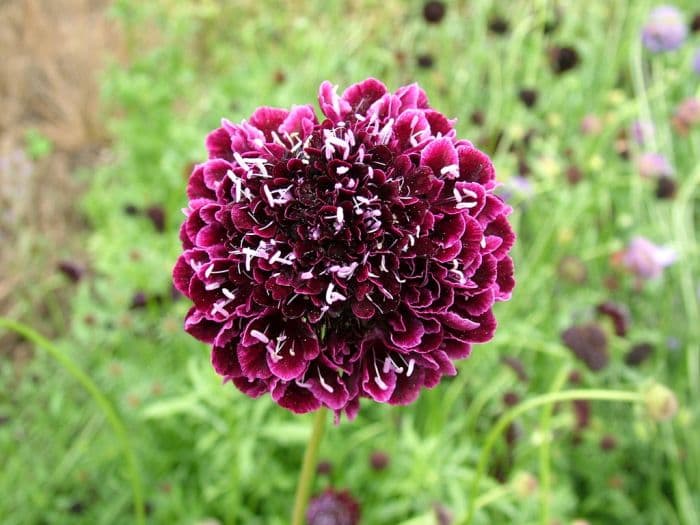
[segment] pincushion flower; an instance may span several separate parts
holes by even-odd
[[[185,330],[211,346],[214,369],[250,397],[270,393],[274,401],[295,413],[305,413],[324,406],[354,418],[361,397],[394,404],[408,404],[416,399],[422,387],[435,387],[443,376],[456,374],[453,360],[469,356],[473,344],[491,340],[496,327],[492,304],[509,298],[514,285],[513,264],[508,252],[516,239],[506,218],[511,210],[493,191],[495,184],[492,161],[468,141],[458,139],[451,120],[429,106],[425,93],[414,83],[391,94],[381,82],[371,78],[347,88],[341,97],[328,81],[319,89],[320,121],[311,106],[294,106],[289,110],[261,107],[248,120],[236,125],[226,120],[206,138],[209,160],[194,167],[187,189],[189,201],[180,235],[184,250],[173,270],[174,285],[195,303],[186,316]]]
[[[652,52],[662,52],[675,50],[682,45],[687,36],[687,26],[680,11],[674,6],[666,5],[655,8],[650,12],[648,20],[642,30],[642,42],[647,49]]]
[[[624,266],[641,279],[645,280],[658,278],[662,275],[663,269],[674,263],[677,259],[677,254],[675,250],[669,247],[656,245],[644,237],[638,236],[632,239],[626,249],[622,254],[622,262]]]

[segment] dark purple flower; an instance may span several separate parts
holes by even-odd
[[[631,347],[630,349],[626,354],[624,360],[627,365],[635,367],[640,365],[650,357],[653,352],[654,348],[650,343],[638,343]]]
[[[655,194],[658,199],[672,199],[676,196],[677,188],[677,183],[673,177],[662,176],[657,179],[657,185]]]
[[[599,314],[608,316],[613,323],[615,333],[617,336],[624,337],[628,330],[630,322],[630,313],[628,308],[624,305],[610,301],[606,301],[597,305],[596,309]]]
[[[616,438],[613,435],[607,434],[601,438],[600,442],[600,446],[601,450],[607,452],[612,450],[616,448],[617,444]]]
[[[323,405],[354,418],[361,396],[397,405],[414,402],[422,387],[434,388],[443,376],[457,374],[452,361],[469,356],[473,344],[489,341],[495,332],[494,301],[508,300],[514,286],[513,265],[508,253],[515,238],[507,219],[511,209],[492,192],[496,184],[491,160],[468,141],[458,139],[451,120],[429,107],[426,95],[415,83],[391,93],[378,80],[370,79],[350,87],[340,96],[328,81],[320,85],[319,102],[325,119],[319,122],[311,106],[296,106],[289,110],[260,107],[249,120],[237,125],[227,121],[207,137],[208,161],[195,167],[188,186],[189,205],[180,235],[184,250],[173,270],[174,285],[194,302],[185,320],[185,330],[211,347],[214,370],[252,398],[269,392],[275,402],[297,414],[312,411]]]
[[[432,0],[425,3],[423,9],[423,15],[426,22],[434,24],[441,22],[444,17],[446,12],[446,8],[444,2],[437,0]]]
[[[417,58],[417,65],[421,68],[425,69],[429,69],[433,67],[434,63],[434,59],[432,55],[428,53],[423,53],[425,54],[420,54]]]
[[[564,331],[561,336],[564,343],[574,354],[575,356],[586,364],[591,371],[598,371],[604,368],[608,365],[609,359],[607,348],[607,339],[604,331],[596,324],[581,325],[573,326]]]
[[[693,17],[691,22],[690,27],[691,32],[699,32],[700,30],[700,13],[696,13]]]
[[[579,62],[579,55],[576,49],[570,46],[566,46],[560,47],[556,46],[549,49],[549,60],[552,71],[556,74],[560,74],[575,68]]]
[[[536,89],[528,88],[519,89],[518,96],[521,101],[526,107],[531,108],[537,103],[538,93]]]
[[[306,516],[308,525],[358,525],[360,518],[360,508],[358,503],[347,490],[340,491],[330,488],[310,500]]]
[[[488,30],[495,34],[502,35],[508,32],[510,27],[508,20],[500,16],[496,15],[489,19],[488,24]]]
[[[153,205],[146,209],[145,213],[152,223],[157,232],[162,233],[165,229],[165,212],[162,207],[157,205]]]
[[[529,378],[524,366],[522,362],[519,358],[512,356],[502,356],[502,362],[512,370],[516,375],[521,382],[527,382]]]
[[[73,261],[67,260],[63,260],[58,263],[57,267],[59,271],[63,274],[71,281],[75,283],[79,282],[82,278],[85,272],[85,268],[80,264]]]
[[[316,473],[320,476],[323,475],[328,476],[332,473],[333,467],[331,462],[327,460],[323,460],[318,462],[316,469]]]
[[[435,516],[437,521],[437,525],[452,525],[454,521],[453,515],[452,514],[447,507],[440,503],[436,503],[434,506]]]
[[[376,471],[380,471],[385,470],[388,466],[390,462],[390,457],[386,452],[377,450],[372,453],[370,457],[370,465],[372,469]]]
[[[681,46],[687,35],[687,27],[681,12],[674,6],[665,5],[656,8],[651,11],[647,21],[642,30],[642,41],[645,47],[652,52],[662,52],[674,50]]]

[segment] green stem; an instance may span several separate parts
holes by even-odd
[[[540,428],[543,433],[543,440],[540,446],[539,455],[540,493],[541,510],[540,517],[540,524],[547,525],[550,523],[550,499],[551,477],[550,452],[550,430],[551,420],[554,404],[550,403],[543,408],[540,420]],[[556,393],[560,391],[566,381],[569,371],[569,367],[564,367],[557,376],[552,386],[551,393]]]
[[[315,414],[312,430],[305,453],[296,491],[292,520],[292,525],[303,525],[305,517],[305,513],[317,464],[317,457],[323,435],[325,423],[327,416],[326,409],[322,406]]]
[[[579,399],[630,402],[643,402],[643,396],[635,392],[608,390],[593,390],[579,389],[573,390],[544,394],[525,401],[503,414],[488,434],[478,462],[476,472],[470,488],[468,512],[462,525],[471,525],[474,515],[479,484],[484,473],[493,447],[504,430],[515,418],[528,411],[539,406],[563,401]]]
[[[29,327],[16,321],[0,317],[0,327],[17,333],[38,347],[44,350],[63,366],[65,370],[77,380],[93,399],[100,408],[113,430],[121,446],[126,462],[132,488],[133,504],[137,523],[144,524],[145,520],[142,485],[136,457],[123,422],[113,405],[89,376],[70,358],[61,351],[58,347]]]

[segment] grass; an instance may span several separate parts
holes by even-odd
[[[102,99],[113,141],[113,163],[75,175],[90,188],[81,205],[91,229],[82,242],[91,257],[92,277],[77,285],[69,312],[63,312],[70,332],[54,346],[88,375],[125,426],[138,462],[149,523],[197,523],[207,518],[248,525],[288,523],[297,476],[313,416],[293,417],[265,398],[253,401],[221,382],[210,367],[207,349],[182,332],[181,322],[188,305],[170,296],[170,270],[179,250],[177,235],[189,164],[204,159],[203,136],[225,116],[234,121],[247,117],[259,104],[286,106],[314,101],[318,84],[325,78],[343,86],[371,75],[394,87],[416,80],[427,90],[433,106],[458,120],[458,132],[492,152],[499,177],[508,188],[523,161],[529,165],[530,192],[515,193],[512,221],[519,237],[514,253],[518,286],[512,300],[495,307],[500,326],[496,338],[459,364],[459,375],[424,393],[414,405],[401,408],[364,404],[356,421],[328,428],[319,455],[333,463],[332,474],[316,479],[315,492],[328,485],[350,489],[362,504],[364,524],[436,524],[435,504],[446,506],[458,523],[465,522],[471,502],[477,508],[472,523],[569,523],[578,517],[596,524],[694,524],[700,522],[697,428],[700,321],[698,302],[697,188],[700,181],[700,130],[681,137],[669,123],[678,102],[698,93],[698,79],[690,70],[691,43],[668,55],[651,56],[640,47],[638,34],[651,5],[645,2],[561,2],[561,22],[551,34],[542,29],[555,16],[551,2],[513,1],[504,9],[484,0],[449,2],[444,21],[428,26],[421,17],[422,2],[244,2],[234,3],[119,0],[112,8],[131,58],[127,66],[115,64],[102,79]],[[0,371],[0,513],[3,523],[135,523],[128,465],[109,421],[67,369],[40,350],[20,374],[6,361]],[[625,338],[609,334],[610,365],[598,374],[588,371],[561,343],[559,333],[570,325],[595,318],[595,306],[605,299],[625,303],[631,311],[632,325]],[[682,406],[672,422],[654,423],[639,404],[593,402],[590,426],[578,434],[569,402],[539,406],[537,400],[574,388],[639,393],[656,381],[670,386]],[[675,165],[679,187],[675,200],[657,200],[652,182],[638,177],[633,159],[624,159],[614,150],[618,134],[638,118],[655,122],[654,147]],[[680,259],[661,279],[640,287],[610,260],[636,234],[676,248]],[[507,412],[501,397],[513,391],[522,399],[514,422],[520,436],[511,447],[493,431]],[[581,65],[559,76],[550,71],[547,50],[556,45],[575,45]],[[656,347],[652,357],[637,369],[626,366],[622,358],[632,344],[648,341]],[[557,269],[566,256],[580,257],[588,273],[584,283],[567,282]],[[144,210],[155,205],[165,212],[165,232],[159,232],[144,213],[125,214],[128,205]],[[495,13],[508,18],[511,32],[501,37],[488,31],[487,22]],[[536,87],[540,97],[534,109],[525,108],[516,95],[522,87]],[[373,471],[368,460],[374,450],[387,451],[391,461],[384,471]],[[524,382],[500,360],[505,356],[520,358],[529,378]],[[603,123],[599,134],[582,134],[581,120],[592,113]],[[571,186],[565,172],[572,165],[582,170],[582,181]],[[604,453],[598,444],[605,435],[614,435],[617,447]],[[416,56],[428,53],[435,59],[431,69],[417,67]],[[581,372],[582,382],[577,388],[565,381],[572,369]],[[146,296],[145,308],[130,308],[136,293]],[[485,125],[477,126],[470,116],[483,111]],[[676,2],[689,17],[693,1]]]

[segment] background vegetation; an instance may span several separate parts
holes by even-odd
[[[533,410],[517,419],[489,457],[489,475],[480,480],[475,523],[566,524],[582,518],[594,524],[700,524],[699,347],[697,204],[700,179],[700,129],[681,134],[671,122],[680,101],[700,94],[690,58],[700,39],[696,32],[679,51],[651,56],[641,45],[639,34],[652,6],[649,2],[449,1],[443,20],[428,24],[420,1],[155,1],[117,0],[103,15],[120,36],[101,78],[99,120],[109,138],[107,149],[75,165],[70,186],[52,185],[54,198],[68,200],[80,219],[48,250],[23,251],[27,270],[43,269],[24,290],[13,295],[12,313],[55,337],[56,348],[84,369],[118,411],[137,460],[149,523],[287,524],[310,417],[294,417],[265,398],[252,401],[221,382],[211,368],[207,349],[180,329],[188,305],[171,291],[170,272],[180,247],[177,235],[191,163],[204,159],[203,137],[225,116],[234,121],[247,117],[257,106],[313,103],[319,83],[326,78],[342,86],[373,75],[392,88],[418,80],[437,109],[458,119],[458,132],[492,154],[505,194],[515,208],[512,220],[520,238],[514,250],[518,285],[511,301],[495,307],[500,327],[496,338],[459,365],[460,375],[423,394],[410,408],[364,404],[357,420],[329,428],[320,455],[333,466],[315,485],[348,488],[362,504],[363,524],[441,524],[447,512],[458,524],[467,512],[469,489],[488,432],[510,403],[573,387],[642,391],[655,381],[668,385],[677,395],[681,410],[671,422],[655,423],[639,405],[593,402],[584,422],[580,403]],[[134,523],[130,468],[108,418],[81,385],[51,355],[37,348],[31,360],[3,350],[0,374],[0,521],[8,525],[34,523]],[[638,234],[677,250],[679,260],[657,280],[641,283],[616,263],[616,255]],[[560,340],[563,329],[591,321],[606,331],[610,365],[593,373]],[[675,168],[676,198],[657,199],[655,179],[639,177],[636,161],[649,148],[664,155]],[[23,137],[30,164],[66,147],[45,131]],[[606,300],[625,305],[630,313],[629,330],[621,337],[595,307]],[[15,226],[2,249],[5,254],[43,234]],[[635,143],[627,130],[637,120],[653,122],[655,133],[646,146]],[[654,347],[649,359],[634,368],[625,363],[626,352],[641,342]],[[578,63],[562,73],[557,50],[569,46],[577,52]],[[537,101],[529,108],[518,95],[523,88],[537,91]],[[377,471],[370,459],[378,451],[388,455],[388,466]],[[690,21],[695,1],[676,2]],[[62,274],[53,267],[58,257],[64,261]],[[4,338],[4,347],[18,345],[17,339]],[[10,277],[25,270],[8,265]]]

